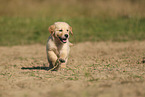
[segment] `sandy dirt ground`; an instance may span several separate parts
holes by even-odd
[[[46,58],[46,54],[45,45],[41,45],[39,44],[24,46],[0,47],[0,97],[145,97],[145,64],[143,61],[143,57],[145,57],[145,41],[134,41],[132,42],[88,42],[75,44],[71,49],[71,50],[67,66],[67,69],[63,70],[55,71],[47,71],[48,64]]]

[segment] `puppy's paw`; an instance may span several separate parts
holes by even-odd
[[[61,58],[58,60],[62,63],[65,63],[65,60]]]

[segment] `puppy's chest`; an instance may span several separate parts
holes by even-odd
[[[62,51],[63,51],[65,47],[60,45],[56,46],[53,48],[54,53],[58,56],[59,56]]]
[[[60,48],[56,46],[56,47],[53,48],[54,53],[58,56],[59,56],[61,49],[62,48]]]

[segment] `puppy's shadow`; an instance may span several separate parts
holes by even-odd
[[[47,70],[47,71],[51,69],[52,68],[44,66],[44,63],[43,66],[37,66],[27,67],[23,67],[20,69],[25,70]]]

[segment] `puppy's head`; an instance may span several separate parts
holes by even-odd
[[[73,36],[72,27],[70,27],[67,23],[63,22],[55,22],[54,24],[49,27],[49,29],[48,29],[52,36],[60,41],[60,42],[65,43],[67,42],[69,37],[69,33],[71,33]]]

